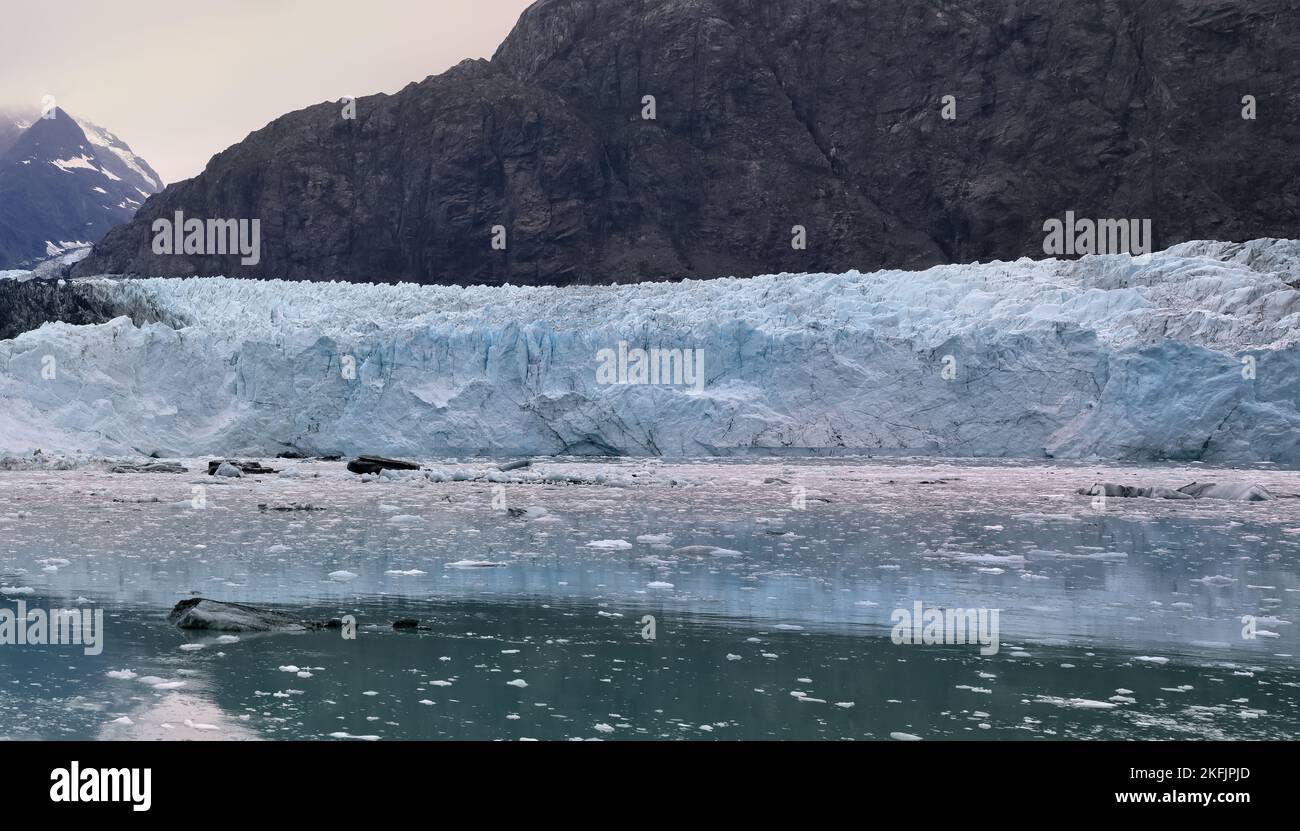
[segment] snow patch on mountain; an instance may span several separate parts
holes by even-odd
[[[74,169],[83,169],[98,172],[102,172],[91,162],[95,159],[91,156],[83,154],[79,156],[67,159],[54,159],[48,163],[67,173]]]
[[[755,448],[824,448],[953,456],[1160,459],[1300,463],[1300,241],[1259,240],[1246,244],[1194,241],[1140,260],[1124,256],[945,266],[918,272],[815,274],[614,286],[472,288],[208,279],[155,279],[105,283],[124,305],[155,308],[165,321],[137,327],[126,317],[98,326],[51,324],[0,345],[0,451],[174,455],[360,452],[414,455],[604,452],[643,455],[699,455]],[[639,348],[704,349],[705,389],[597,382],[598,352]],[[55,358],[57,378],[42,377],[44,356]]]
[[[59,257],[71,251],[83,250],[87,255],[93,243],[86,241],[56,241],[45,240],[46,255],[49,257]],[[83,255],[80,259],[85,259]]]
[[[136,188],[145,197],[162,190],[162,181],[148,164],[138,157],[125,142],[109,131],[85,119],[75,118],[76,122],[82,129],[87,139],[95,146],[107,150],[149,187],[150,191]],[[106,169],[103,173],[115,182],[122,180]]]

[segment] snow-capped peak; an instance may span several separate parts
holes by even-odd
[[[140,179],[148,188],[147,196],[162,190],[162,181],[148,164],[138,157],[125,142],[109,131],[87,120],[74,118],[91,144],[107,150]]]

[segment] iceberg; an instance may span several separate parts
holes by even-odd
[[[458,287],[237,280],[94,278],[121,308],[148,309],[150,314],[93,325],[48,324],[0,343],[0,454],[271,456],[282,451],[400,456],[607,454],[681,456],[809,450],[958,457],[1159,459],[1300,464],[1300,241],[1265,239],[1246,243],[1188,242],[1143,258],[1118,255],[941,266],[918,272],[771,275],[758,278],[574,287]],[[668,383],[600,382],[598,355],[623,345],[633,352],[702,350],[702,388]]]

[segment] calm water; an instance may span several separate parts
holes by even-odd
[[[1296,607],[1300,584],[1300,499],[1251,504],[1112,499],[1101,508],[1072,490],[1098,480],[1180,485],[1190,480],[1261,481],[1276,493],[1300,492],[1297,474],[1269,471],[840,461],[718,461],[676,465],[645,462],[544,464],[539,468],[602,484],[546,484],[515,473],[511,482],[361,481],[337,465],[300,463],[295,477],[255,477],[221,485],[202,475],[111,475],[95,469],[0,474],[0,606],[103,608],[107,619],[104,654],[86,657],[78,646],[0,646],[0,736],[14,739],[133,738],[767,739],[771,738],[886,739],[897,733],[930,739],[1193,738],[1294,738],[1300,726]],[[352,641],[332,632],[240,636],[236,643],[174,629],[164,619],[174,602],[192,594],[289,610],[311,619],[354,615],[360,628]],[[976,645],[897,645],[890,639],[892,611],[931,605],[1000,610],[1000,651],[986,658]],[[390,623],[409,616],[429,627],[417,633],[393,631]],[[257,507],[309,503],[323,511],[275,513]],[[1241,616],[1255,616],[1261,635],[1243,640]],[[195,485],[203,487],[204,509],[189,507]],[[497,562],[491,569],[455,566],[464,560]],[[654,640],[643,638],[645,615],[655,618]],[[528,517],[512,518],[501,507],[530,507]]]

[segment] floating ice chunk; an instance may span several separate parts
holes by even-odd
[[[654,581],[647,584],[647,588],[656,589],[674,589],[674,583],[659,581]]]
[[[961,562],[994,566],[1022,567],[1025,563],[1025,557],[1021,555],[1005,555],[962,553],[951,556],[951,559]]]
[[[1220,575],[1214,575],[1193,579],[1189,582],[1213,586],[1222,586],[1237,582],[1236,578]]]
[[[345,570],[339,570],[330,573],[328,576],[329,579],[337,582],[347,582],[355,579],[358,575],[355,573]]]
[[[389,576],[398,576],[407,577],[422,576],[427,573],[418,569],[411,569],[409,570],[388,570],[384,573]]]
[[[365,741],[377,741],[381,738],[376,735],[354,735],[340,731],[340,732],[329,733],[329,737],[337,739],[345,739]]]
[[[891,732],[890,737],[895,740],[902,741],[922,741],[921,737],[910,733],[902,732]]]
[[[497,562],[474,560],[462,560],[446,564],[446,567],[453,568],[486,568],[503,567],[508,564],[501,562]]]
[[[1093,560],[1110,561],[1127,559],[1128,554],[1124,552],[1094,552],[1070,553],[1053,550],[1036,549],[1028,552],[1028,556],[1038,558],[1078,560]]]
[[[528,686],[526,681],[522,679],[514,679],[506,683],[508,685],[523,689]]]
[[[1135,656],[1132,660],[1139,662],[1150,663],[1161,665],[1167,664],[1170,659],[1166,657],[1158,656]]]
[[[611,539],[609,540],[600,540],[588,542],[586,547],[602,550],[623,550],[633,548],[632,544],[620,539]]]
[[[221,728],[215,725],[195,722],[187,718],[184,722],[185,726],[191,729],[203,731],[217,731]]]
[[[709,556],[714,557],[738,557],[743,556],[742,552],[710,545],[694,545],[675,548],[672,553],[682,556],[701,557]]]
[[[137,678],[137,674],[133,671],[123,669],[125,670],[112,670],[107,672],[106,677],[119,680],[131,680]]]
[[[1035,697],[1035,700],[1041,703],[1050,703],[1062,707],[1081,709],[1090,709],[1107,710],[1116,708],[1119,704],[1108,701],[1102,701],[1080,698],[1068,698],[1040,695]]]

